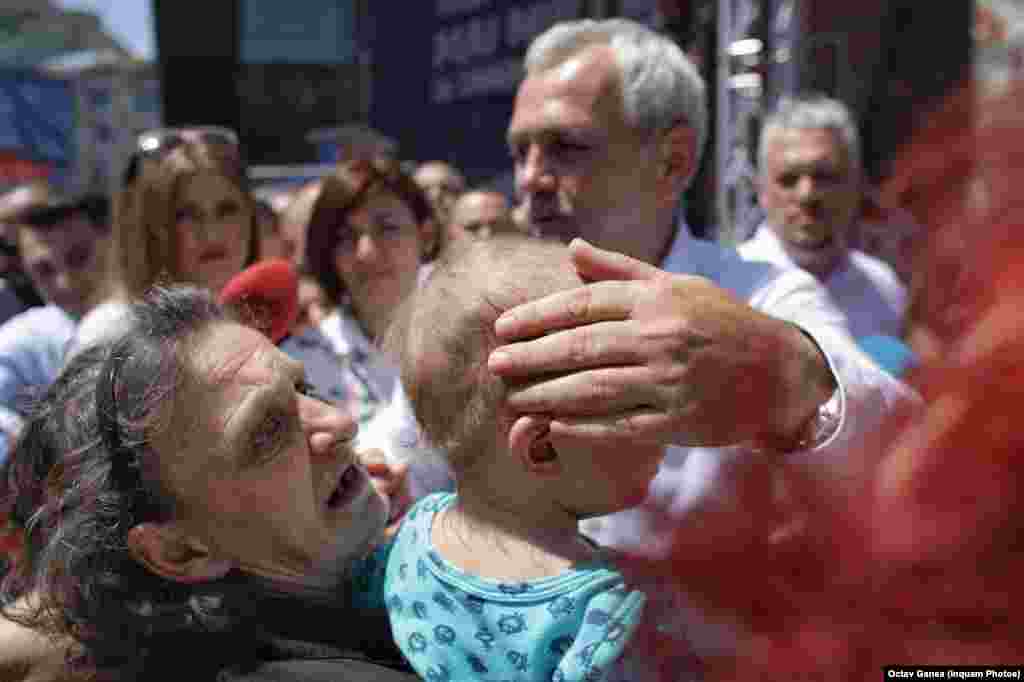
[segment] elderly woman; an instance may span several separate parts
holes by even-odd
[[[349,570],[376,543],[386,522],[389,508],[348,446],[355,427],[348,415],[309,394],[302,365],[282,353],[259,333],[237,322],[202,289],[158,289],[132,307],[124,322],[129,332],[77,353],[41,401],[18,442],[8,485],[38,507],[27,525],[26,556],[4,582],[8,591],[36,595],[5,615],[25,626],[76,642],[70,670],[104,679],[407,679],[392,645],[384,611],[349,583]]]

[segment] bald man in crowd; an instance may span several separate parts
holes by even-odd
[[[501,232],[522,231],[512,222],[511,208],[505,195],[499,192],[490,190],[470,190],[457,199],[452,207],[446,229],[446,241],[451,241],[467,237],[480,238],[484,239]]]
[[[441,228],[450,219],[451,209],[455,202],[466,190],[466,180],[460,171],[447,162],[435,160],[425,162],[419,165],[413,175],[413,179],[425,194],[433,209],[435,219],[424,236],[426,242],[424,248],[425,260],[432,260],[442,250],[444,234]]]

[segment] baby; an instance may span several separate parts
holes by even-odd
[[[488,353],[498,344],[492,329],[499,314],[517,304],[581,284],[563,245],[516,234],[502,234],[483,241],[466,240],[444,255],[425,284],[413,294],[392,330],[387,344],[400,360],[403,382],[426,437],[446,454],[457,482],[457,493],[437,493],[423,498],[408,513],[386,560],[385,597],[395,640],[417,673],[430,682],[471,679],[506,680],[606,680],[622,675],[623,654],[640,621],[647,596],[628,587],[612,561],[615,555],[579,534],[580,520],[617,511],[642,502],[663,457],[663,447],[649,443],[626,447],[551,435],[541,420],[521,421],[504,405],[504,383],[486,369]]]

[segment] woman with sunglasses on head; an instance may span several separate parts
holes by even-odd
[[[138,139],[138,149],[127,169],[115,211],[106,299],[81,321],[75,343],[76,351],[112,334],[119,334],[126,304],[142,295],[155,284],[191,284],[219,294],[228,282],[260,257],[260,238],[255,207],[237,137],[228,129],[207,127],[165,129],[143,133]],[[280,349],[310,366],[312,382],[320,395],[335,402],[347,399],[352,383],[326,339],[314,328],[280,339]]]
[[[137,151],[125,174],[125,184],[117,198],[111,238],[106,301],[83,320],[78,339],[79,348],[115,329],[126,302],[138,297],[159,281],[189,283],[217,292],[236,274],[258,258],[258,238],[245,170],[236,140],[228,130],[216,136],[208,128],[194,131],[156,131],[139,136]]]

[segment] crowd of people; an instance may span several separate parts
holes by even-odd
[[[817,94],[782,99],[765,123],[757,159],[763,224],[737,250],[692,237],[678,204],[698,168],[709,124],[705,85],[692,63],[672,40],[627,19],[557,23],[531,41],[506,132],[517,184],[515,198],[469,183],[451,163],[370,156],[344,160],[329,175],[292,190],[263,194],[249,186],[241,143],[232,131],[212,126],[146,131],[114,197],[63,198],[39,184],[0,197],[6,267],[0,345],[0,489],[8,531],[0,626],[0,674],[4,679],[391,680],[670,680],[781,679],[834,664],[827,679],[859,679],[881,660],[870,647],[952,664],[968,648],[952,614],[935,637],[946,657],[928,651],[927,613],[912,601],[914,645],[900,651],[865,634],[895,591],[879,578],[884,561],[903,561],[895,586],[933,605],[940,593],[905,579],[925,557],[932,575],[964,580],[951,550],[987,558],[997,579],[1013,561],[970,539],[972,532],[1012,538],[1013,447],[991,445],[990,470],[1005,476],[984,506],[930,505],[929,481],[990,481],[977,463],[941,459],[953,437],[969,452],[974,379],[990,370],[991,344],[1020,344],[987,313],[1019,287],[1006,251],[984,250],[992,283],[969,278],[956,250],[965,232],[944,229],[953,214],[972,226],[1008,227],[1007,157],[989,153],[976,183],[935,169],[978,163],[974,133],[957,117],[941,131],[962,153],[922,166],[928,147],[914,147],[893,183],[931,186],[914,194],[963,212],[914,209],[923,255],[907,270],[865,252],[867,188],[856,122],[842,102]],[[288,299],[265,310],[237,293],[272,269],[290,273]],[[939,262],[955,263],[963,301],[923,288]],[[995,646],[969,654],[1006,662],[1021,640],[1007,624]],[[1013,408],[1012,365],[1002,363],[1003,413]],[[968,581],[984,619],[993,594]],[[956,340],[985,324],[974,348]],[[940,543],[935,520],[948,520],[952,535]],[[1015,246],[1008,229],[991,243]]]

